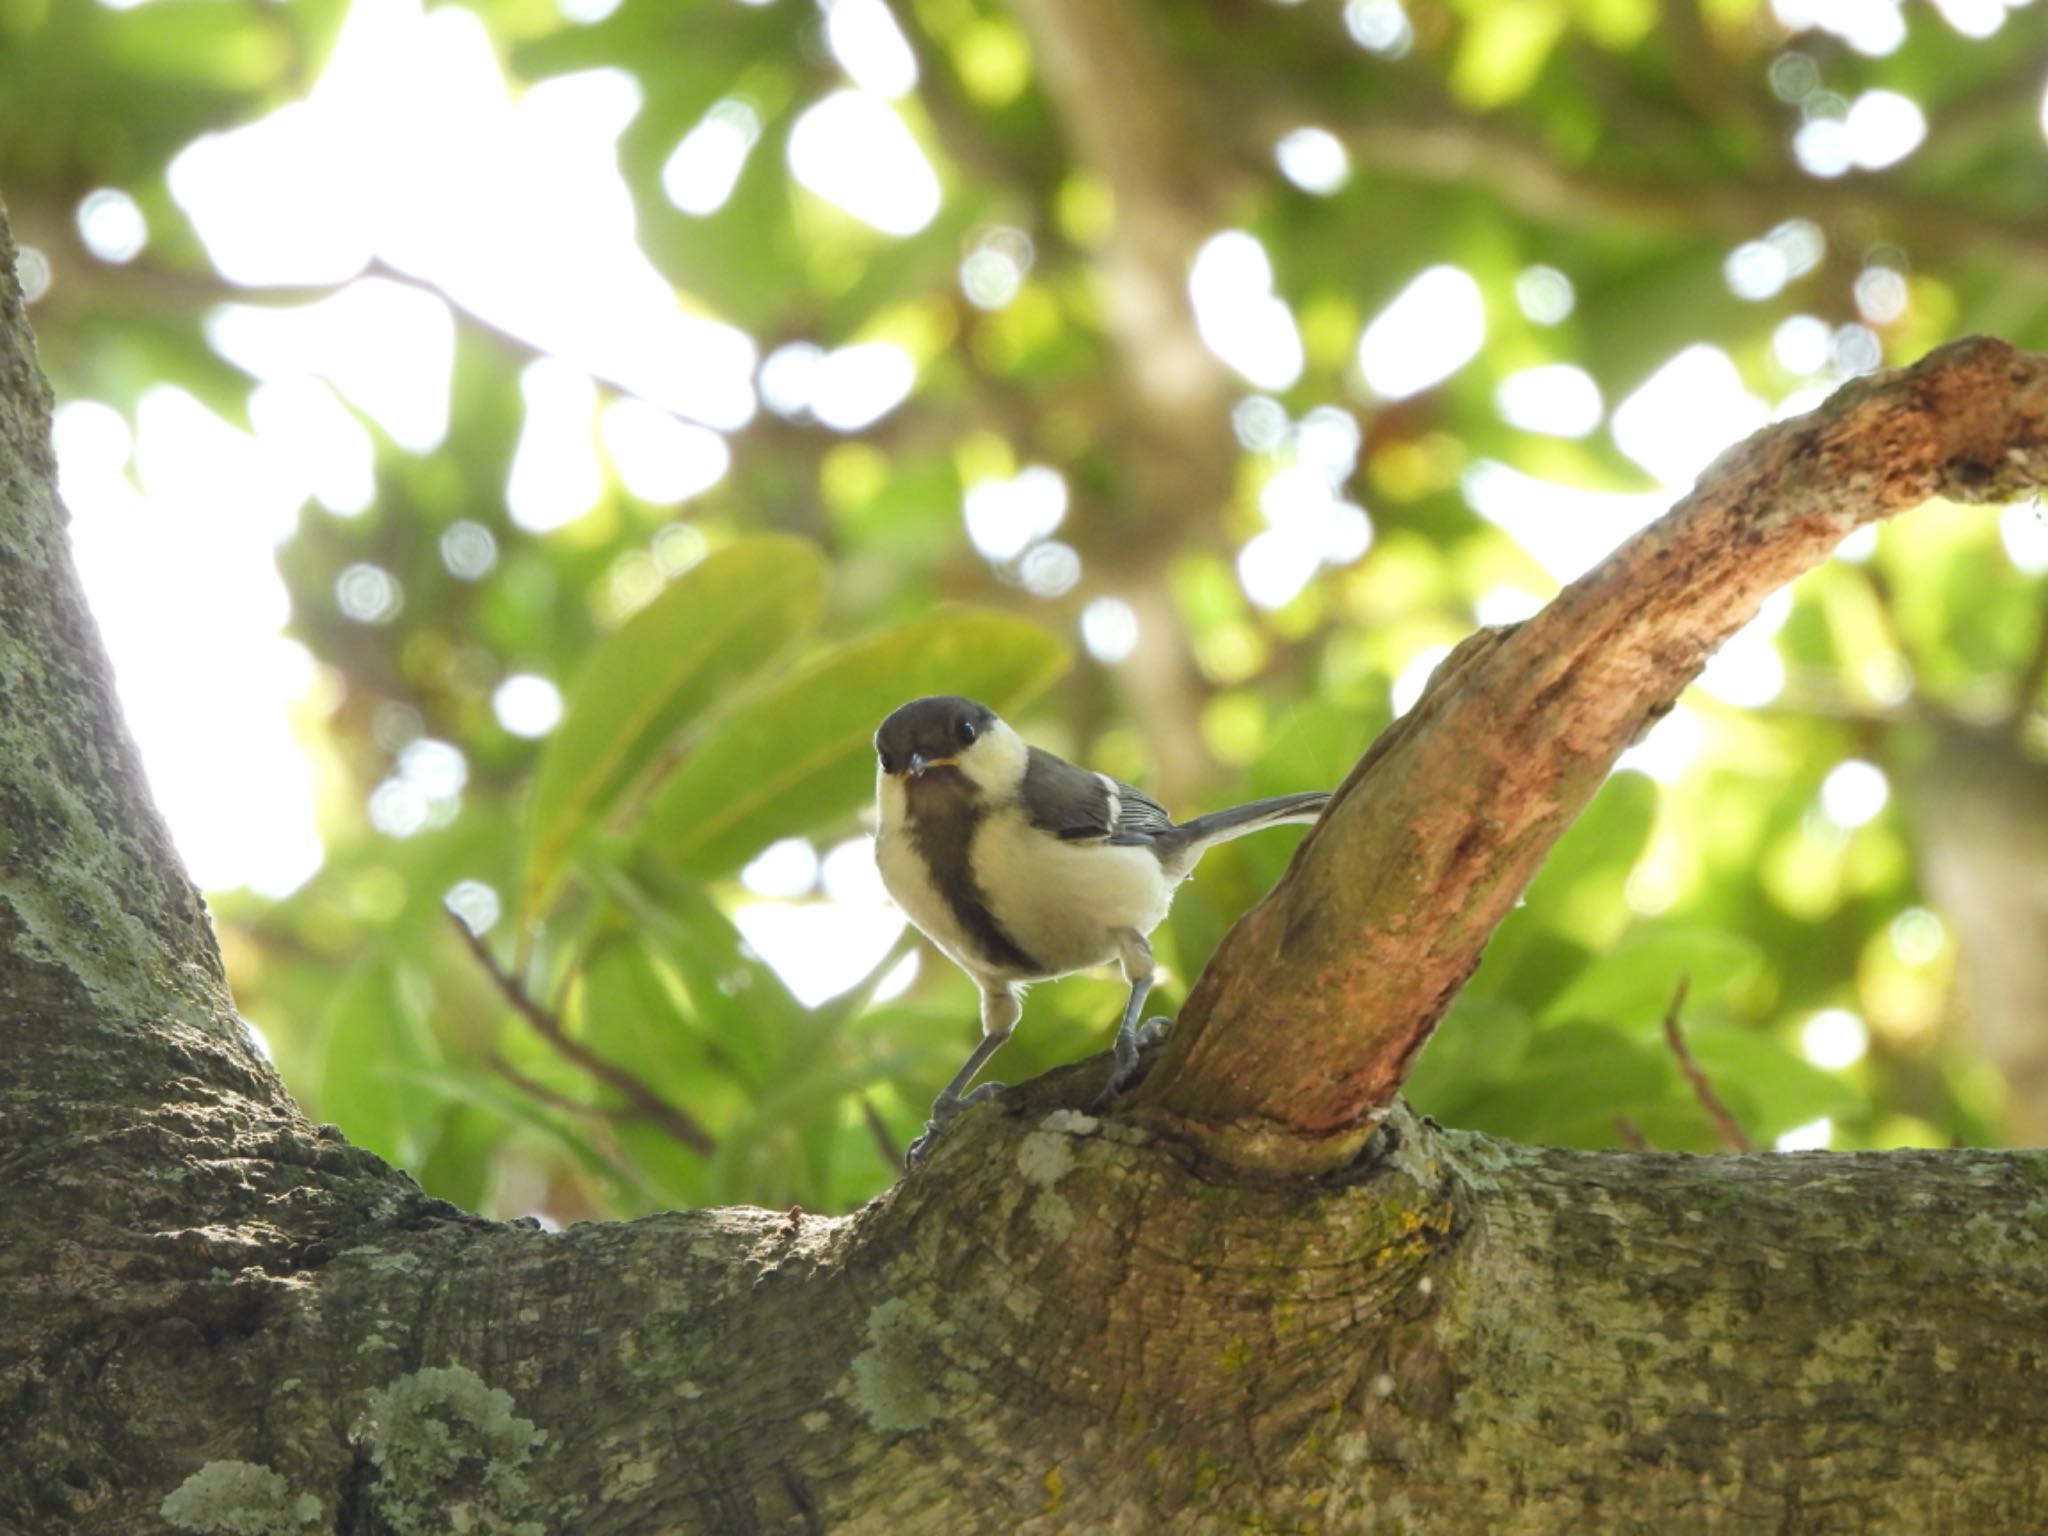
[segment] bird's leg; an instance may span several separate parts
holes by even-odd
[[[935,1100],[924,1131],[906,1149],[906,1161],[915,1163],[928,1153],[941,1128],[970,1105],[998,1092],[1004,1085],[993,1081],[967,1092],[968,1084],[1009,1039],[1021,1014],[1021,1002],[1013,987],[1005,986],[994,990],[982,989],[981,1016],[983,1036],[964,1064]]]
[[[1123,969],[1131,991],[1112,1046],[1112,1066],[1107,1082],[1089,1108],[1096,1113],[1106,1109],[1138,1069],[1141,1043],[1148,1043],[1156,1025],[1164,1028],[1165,1019],[1148,1020],[1141,1035],[1138,1019],[1155,978],[1155,968],[1151,949],[1144,935],[1131,928],[1117,931]]]

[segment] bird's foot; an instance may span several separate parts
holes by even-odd
[[[905,1159],[907,1165],[916,1165],[929,1153],[942,1129],[969,1107],[994,1095],[1006,1085],[998,1082],[985,1082],[963,1096],[944,1092],[935,1100],[924,1131],[906,1148]]]
[[[1091,1114],[1100,1114],[1106,1111],[1138,1071],[1141,1051],[1163,1039],[1172,1021],[1162,1016],[1154,1016],[1136,1028],[1121,1026],[1113,1043],[1111,1069],[1104,1087],[1088,1107]]]

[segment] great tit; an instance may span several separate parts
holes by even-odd
[[[935,1102],[925,1131],[909,1149],[913,1160],[928,1149],[937,1130],[967,1106],[1002,1087],[993,1082],[967,1094],[968,1084],[1009,1038],[1022,1012],[1020,987],[1118,959],[1131,992],[1115,1037],[1111,1074],[1096,1107],[1114,1098],[1139,1064],[1139,1015],[1155,974],[1148,934],[1166,917],[1175,890],[1210,846],[1276,824],[1315,821],[1331,796],[1316,791],[1265,799],[1179,823],[1142,790],[1029,745],[987,706],[957,696],[932,696],[909,702],[888,715],[876,732],[879,872],[889,893],[918,929],[971,977],[981,992],[982,1039]]]

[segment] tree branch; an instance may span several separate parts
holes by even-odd
[[[622,1095],[631,1114],[650,1122],[678,1142],[705,1157],[715,1152],[716,1142],[695,1118],[659,1094],[638,1076],[615,1063],[571,1035],[556,1016],[534,999],[517,979],[499,964],[477,933],[456,913],[450,910],[449,917],[471,953],[509,1005],[560,1054]],[[501,1072],[511,1075],[504,1063],[493,1060]],[[588,1111],[593,1106],[575,1106]]]
[[[1569,164],[1553,157],[1508,124],[1480,121],[1447,107],[1435,114],[1361,115],[1327,122],[1356,162],[1371,173],[1419,183],[1482,186],[1523,217],[1572,229],[1596,227],[1693,233],[1711,231],[1733,240],[1754,238],[1773,225],[1793,217],[1835,222],[1856,213],[1880,216],[1889,227],[1912,231],[1914,244],[1954,254],[1990,252],[2032,278],[2048,275],[2048,235],[2037,221],[1923,196],[1898,185],[1896,178],[1860,172],[1825,181],[1786,167],[1751,176],[1648,179]],[[1299,125],[1301,113],[1297,110],[1262,115],[1248,154],[1266,155],[1280,135]]]
[[[16,271],[17,250],[0,220],[0,704],[9,728],[0,734],[0,1016],[65,1013],[89,1005],[132,1022],[169,1015],[213,1037],[254,1071],[266,1072],[235,1015],[204,904],[187,878],[149,795],[138,754],[119,717],[110,670],[70,559],[56,492],[49,389],[39,374]]]
[[[1213,774],[1214,758],[1196,725],[1203,687],[1157,552],[1186,528],[1214,524],[1232,494],[1237,453],[1228,428],[1233,378],[1201,338],[1188,289],[1189,270],[1200,245],[1224,223],[1226,185],[1237,169],[1172,58],[1153,9],[1134,0],[1020,0],[1016,8],[1038,57],[1041,79],[1074,161],[1100,177],[1112,194],[1115,218],[1095,263],[1103,297],[1103,322],[1116,356],[1120,396],[1109,433],[1126,484],[1090,525],[1085,551],[1101,588],[1121,596],[1138,614],[1142,644],[1120,671],[1130,705],[1162,768],[1156,789],[1168,799],[1192,797]]]
[[[1440,669],[1423,701],[1358,763],[1278,887],[1234,928],[1193,990],[1160,1064],[1135,1096],[1137,1105],[1220,1156],[1277,1171],[1307,1171],[1346,1163],[1394,1097],[1414,1057],[1477,964],[1487,938],[1627,746],[1669,708],[1715,648],[1754,614],[1765,596],[1820,560],[1850,531],[1939,495],[1961,502],[2006,501],[2031,492],[2048,474],[2048,361],[1981,337],[1944,346],[1911,368],[1853,381],[1813,413],[1766,428],[1719,458],[1669,514],[1630,540],[1518,630],[1476,633]]]
[[[1713,1125],[1718,1139],[1726,1150],[1737,1152],[1754,1152],[1755,1145],[1692,1055],[1684,1034],[1681,1013],[1690,984],[1689,977],[1680,980],[1663,1021],[1664,1038],[1695,1097]]]

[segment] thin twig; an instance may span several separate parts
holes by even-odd
[[[492,1070],[528,1097],[571,1113],[602,1118],[615,1118],[620,1112],[605,1106],[583,1101],[539,1081],[516,1067],[501,1054],[493,1053],[486,1061]]]
[[[561,1054],[622,1095],[635,1115],[653,1124],[684,1146],[709,1157],[716,1149],[716,1142],[690,1114],[669,1102],[633,1073],[603,1057],[569,1035],[559,1019],[531,997],[515,977],[502,968],[479,937],[457,913],[448,913],[465,944],[512,1008]]]
[[[1680,1013],[1689,988],[1689,976],[1681,978],[1664,1019],[1664,1036],[1698,1100],[1714,1125],[1719,1139],[1727,1151],[1752,1152],[1757,1148],[1713,1087],[1705,1072],[1696,1062],[1685,1039],[1680,1019]]]
[[[1616,1115],[1613,1120],[1613,1128],[1617,1136],[1630,1150],[1644,1152],[1654,1150],[1644,1134],[1631,1118],[1625,1115]]]
[[[870,1132],[886,1163],[899,1175],[906,1171],[906,1162],[887,1125],[865,1095],[858,1095],[857,1102]]]

